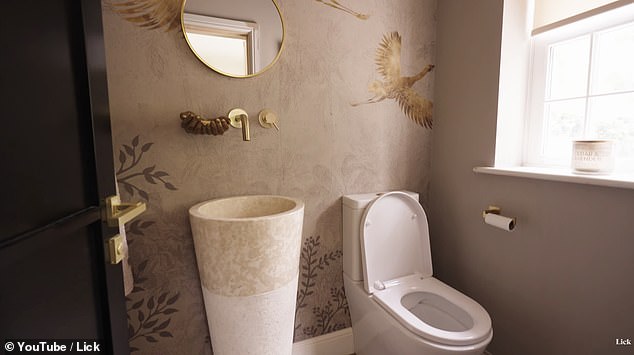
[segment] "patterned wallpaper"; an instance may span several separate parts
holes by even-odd
[[[191,52],[178,28],[167,26],[142,27],[116,12],[110,4],[104,4],[104,24],[111,113],[118,181],[124,200],[147,200],[148,211],[127,227],[135,286],[127,301],[130,339],[133,352],[140,354],[212,354],[188,217],[188,207],[207,199],[246,194],[281,194],[299,198],[306,203],[295,327],[295,342],[351,326],[342,281],[341,195],[392,189],[407,189],[420,192],[424,207],[427,202],[430,159],[431,118],[433,75],[436,3],[432,0],[375,0],[361,1],[279,0],[287,31],[284,51],[275,66],[257,78],[237,79],[221,76],[200,63]],[[179,112],[190,110],[209,118],[224,115],[235,106],[247,110],[251,120],[251,142],[242,142],[240,130],[232,128],[222,136],[189,135],[180,126]],[[425,71],[415,80],[391,80],[377,56],[395,49],[387,42],[399,39],[401,76],[415,76]],[[280,131],[259,127],[256,114],[265,106],[278,114]],[[409,108],[408,103],[421,102]]]

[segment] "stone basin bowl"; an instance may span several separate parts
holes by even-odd
[[[189,213],[201,282],[210,292],[226,296],[248,296],[273,290],[285,284],[298,275],[304,205],[302,201],[290,197],[267,195],[251,195],[216,199],[199,203],[190,208]]]

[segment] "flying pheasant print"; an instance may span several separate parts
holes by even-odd
[[[107,0],[103,3],[126,20],[140,27],[152,30],[161,28],[167,31],[180,30],[180,11],[184,0]]]
[[[376,52],[375,63],[376,63],[378,72],[382,75],[383,81],[374,81],[370,84],[368,90],[375,95],[368,100],[358,103],[353,103],[352,106],[376,103],[388,99],[392,99],[396,100],[404,113],[411,119],[418,124],[426,128],[431,129],[433,124],[432,113],[433,106],[432,102],[422,97],[412,89],[412,86],[421,79],[434,68],[434,64],[429,64],[419,73],[414,76],[405,77],[401,75],[401,37],[397,31],[385,34]]]
[[[359,19],[364,20],[368,19],[369,15],[357,12],[346,6],[341,4],[339,1],[335,0],[314,0],[317,1],[317,2],[345,12],[354,16]]]
[[[104,0],[104,4],[127,21],[131,22],[140,27],[148,29],[157,29],[161,28],[167,31],[176,30],[180,29],[180,13],[184,0]],[[364,20],[368,19],[369,15],[357,12],[342,4],[337,0],[313,0],[317,2],[335,9],[340,10],[354,16],[359,19]]]

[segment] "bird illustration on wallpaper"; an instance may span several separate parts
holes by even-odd
[[[385,34],[376,52],[375,62],[377,66],[377,71],[383,76],[383,81],[374,80],[370,85],[368,89],[374,96],[365,101],[351,104],[353,106],[358,106],[364,104],[371,104],[380,102],[386,99],[392,99],[397,101],[404,114],[421,126],[431,129],[433,124],[432,111],[433,106],[432,102],[422,97],[411,88],[415,83],[421,79],[434,68],[433,64],[426,65],[422,71],[413,76],[401,76],[401,37],[399,33],[395,31],[390,33]]]
[[[180,29],[180,14],[182,6],[184,0],[104,0],[105,6],[119,15],[124,19],[140,27],[152,30],[162,28],[166,31],[176,30]],[[364,20],[368,19],[369,15],[357,12],[346,6],[337,0],[313,0],[319,3],[342,11],[354,16],[359,19]]]
[[[149,30],[162,28],[166,31],[176,30],[180,29],[180,12],[184,0],[123,0],[119,1],[105,0],[105,5],[124,19],[138,26]]]
[[[346,6],[341,4],[339,1],[335,0],[314,0],[317,1],[317,2],[330,7],[343,11],[354,16],[358,18],[358,19],[365,20],[369,18],[369,15],[357,12]]]

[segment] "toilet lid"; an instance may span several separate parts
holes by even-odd
[[[422,207],[414,198],[403,192],[390,192],[382,195],[373,201],[366,209],[361,221],[361,243],[365,290],[370,294],[382,289],[381,283],[401,277],[417,273],[424,277],[433,276],[430,248],[428,226],[426,215]]]

